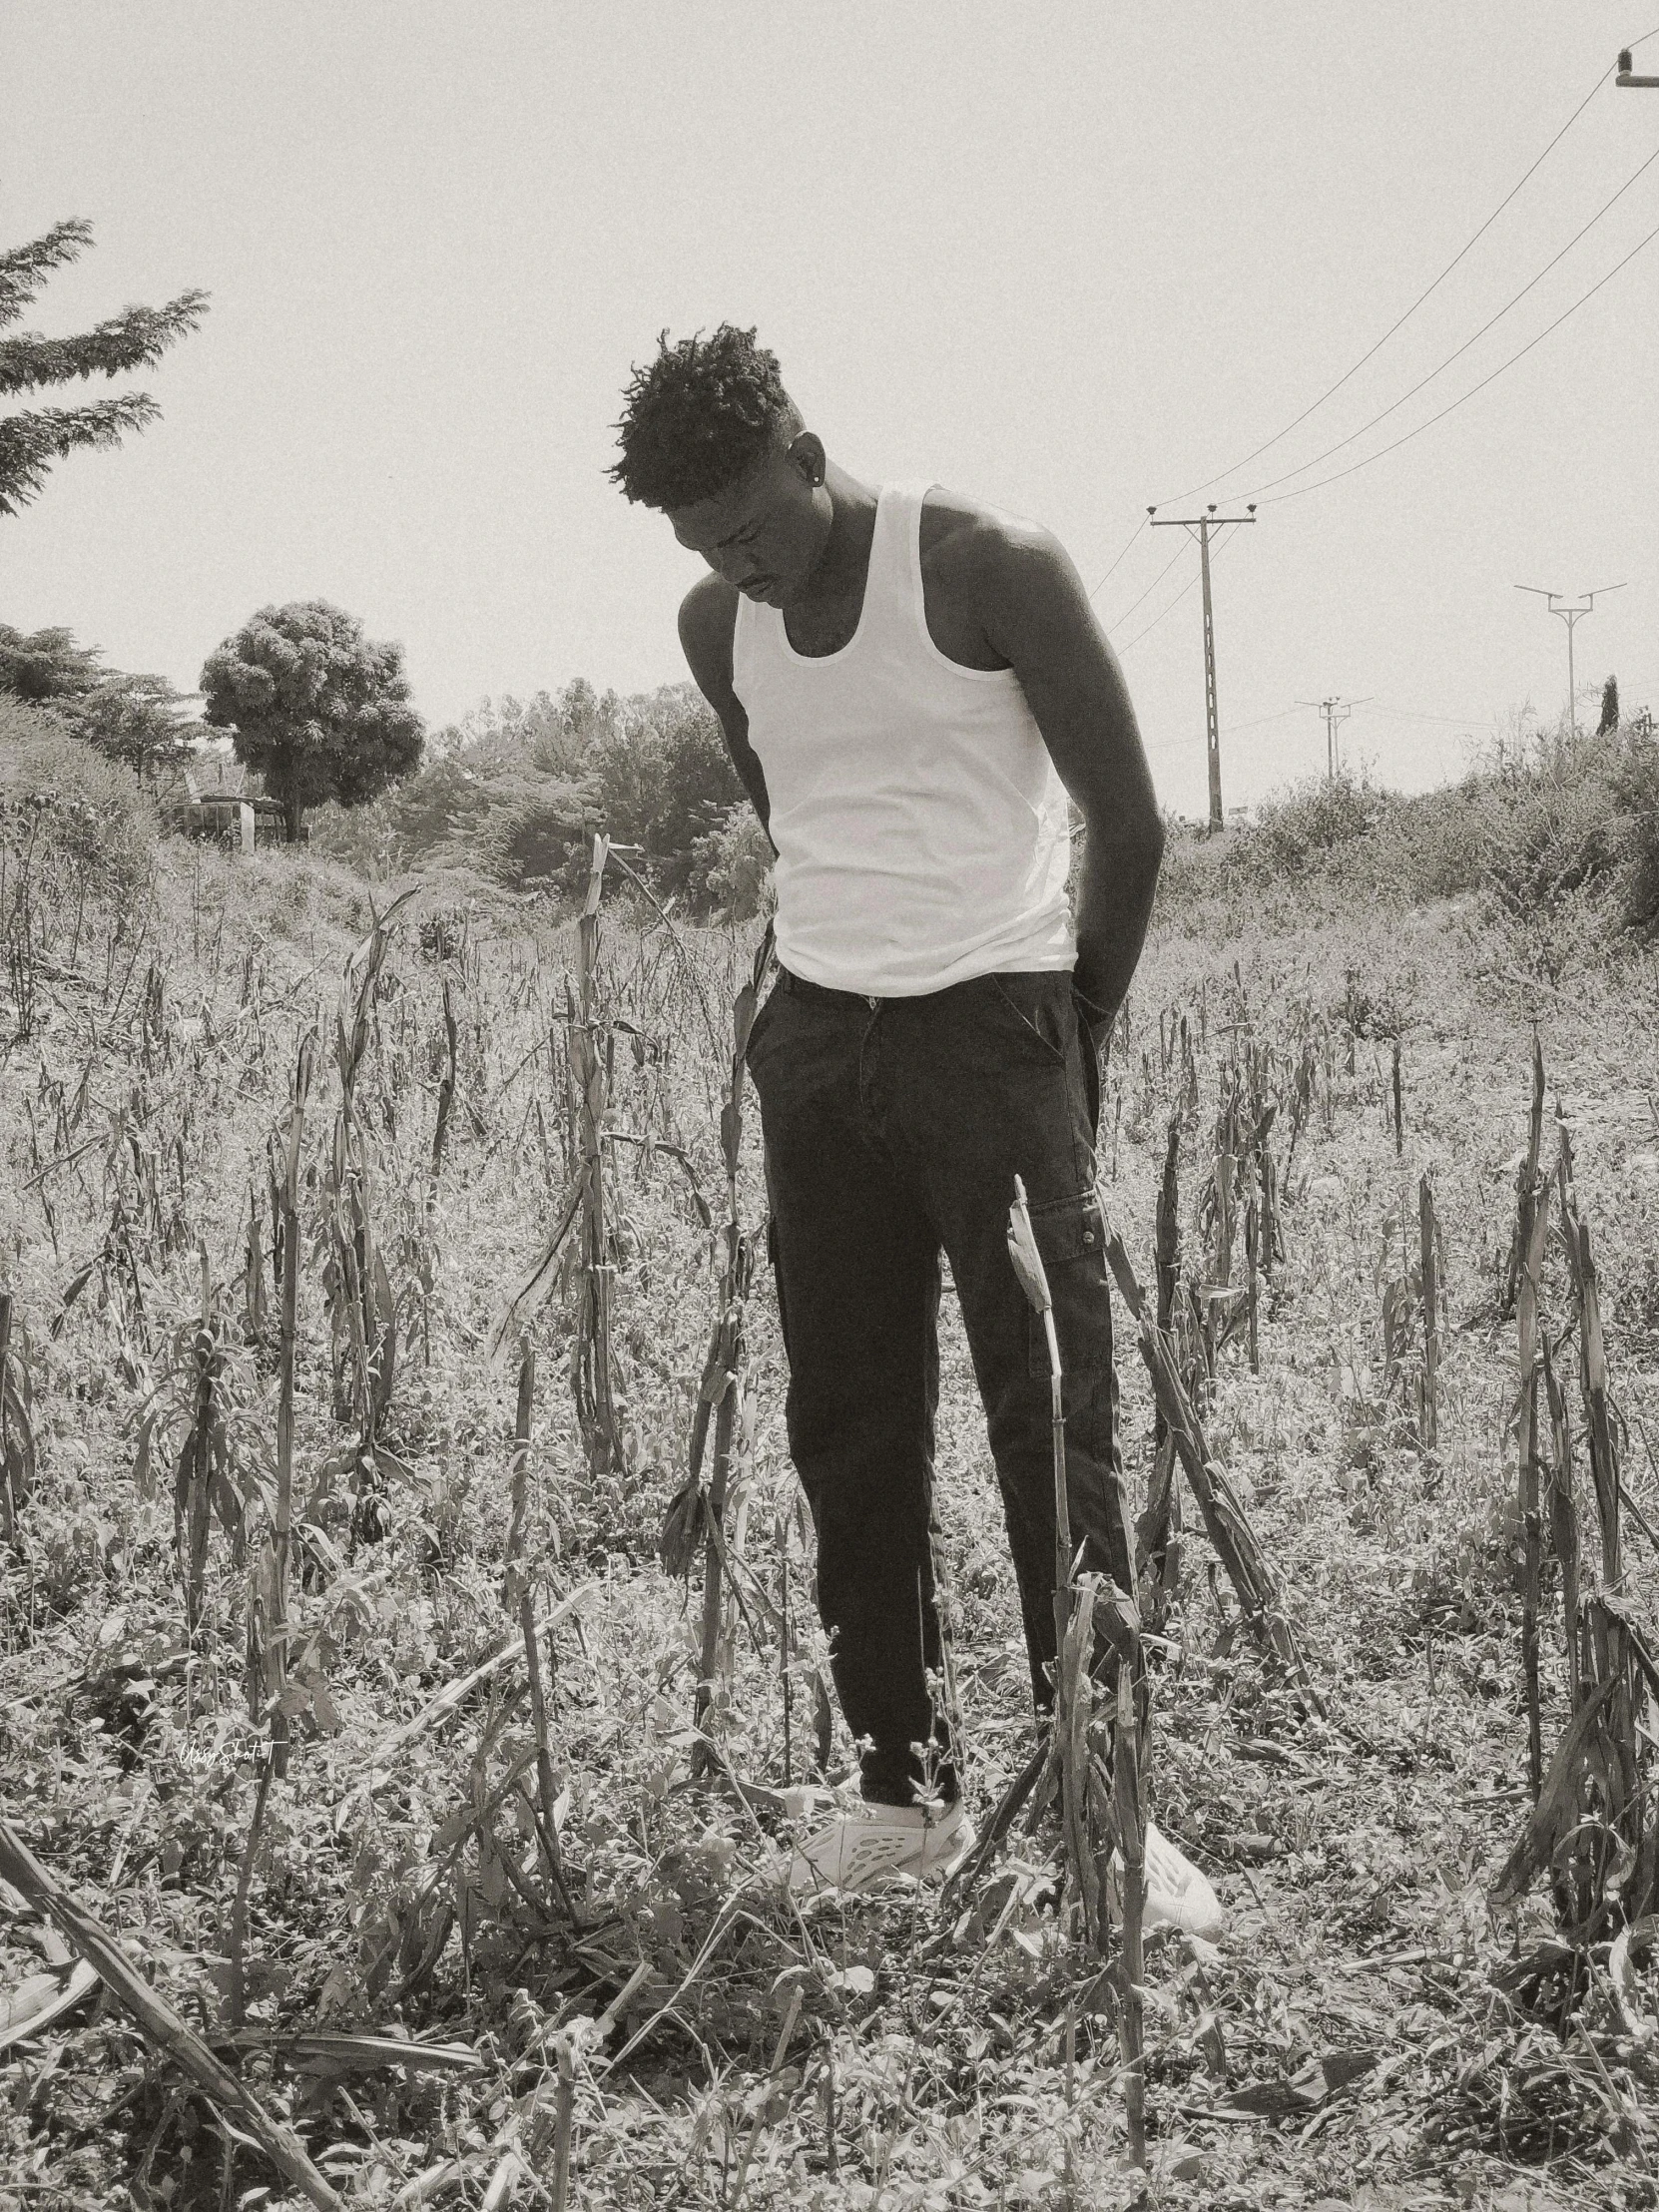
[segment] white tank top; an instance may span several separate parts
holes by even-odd
[[[734,689],[747,712],[750,739],[765,774],[777,860],[776,949],[785,968],[819,985],[884,997],[921,995],[990,971],[1070,969],[1076,956],[1068,893],[1069,826],[1067,798],[1014,672],[969,670],[942,655],[927,630],[919,549],[924,484],[885,486],[879,493],[864,597],[856,630],[844,648],[824,657],[801,656],[789,645],[782,611],[739,598],[734,635]]]

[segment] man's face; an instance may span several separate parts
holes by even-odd
[[[819,472],[812,452],[771,450],[744,479],[713,497],[668,514],[679,543],[700,554],[718,574],[754,601],[783,608],[799,597],[817,565],[828,537],[831,510],[829,495],[815,479]]]

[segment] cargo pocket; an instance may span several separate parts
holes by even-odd
[[[1092,1189],[1030,1209],[1032,1228],[1049,1288],[1062,1369],[1068,1382],[1099,1377],[1111,1370],[1112,1342],[1109,1281],[1105,1253],[1105,1226],[1098,1199]],[[1048,1376],[1050,1364],[1043,1318],[1033,1310],[1029,1316],[1029,1364],[1032,1374]]]

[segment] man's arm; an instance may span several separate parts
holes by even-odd
[[[693,588],[682,604],[679,617],[679,638],[694,680],[720,722],[732,762],[770,840],[770,804],[761,763],[749,742],[747,714],[733,687],[733,644],[738,595],[734,588],[712,573]]]
[[[1094,615],[1076,568],[1051,534],[1032,526],[986,517],[963,539],[961,565],[986,642],[1014,668],[1061,781],[1084,818],[1086,845],[1075,919],[1078,951],[1075,980],[1097,1042],[1102,1043],[1126,995],[1144,944],[1164,845],[1164,830],[1133,708],[1117,661]]]

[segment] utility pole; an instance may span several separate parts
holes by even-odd
[[[1574,660],[1574,632],[1577,620],[1593,612],[1595,598],[1626,587],[1623,583],[1609,587],[1599,587],[1584,595],[1584,605],[1557,604],[1566,595],[1543,588],[1518,585],[1514,588],[1547,598],[1549,612],[1563,619],[1567,633],[1569,676],[1568,720],[1571,737],[1577,738],[1575,669]]]
[[[1659,76],[1637,76],[1632,73],[1632,53],[1629,48],[1619,52],[1615,85],[1625,89],[1659,89]]]
[[[1224,828],[1220,765],[1219,720],[1209,548],[1210,528],[1255,522],[1255,502],[1250,502],[1245,516],[1219,517],[1216,504],[1212,502],[1203,516],[1196,518],[1157,518],[1155,506],[1147,509],[1153,527],[1182,527],[1197,534],[1201,555],[1201,566],[1206,686],[1209,812],[1209,825],[1213,833]]]
[[[1351,701],[1334,695],[1318,701],[1300,701],[1296,704],[1310,707],[1321,713],[1326,721],[1328,749],[1328,782],[1335,782],[1340,768],[1340,744],[1337,732],[1352,715],[1357,705],[1368,704],[1370,700]]]

